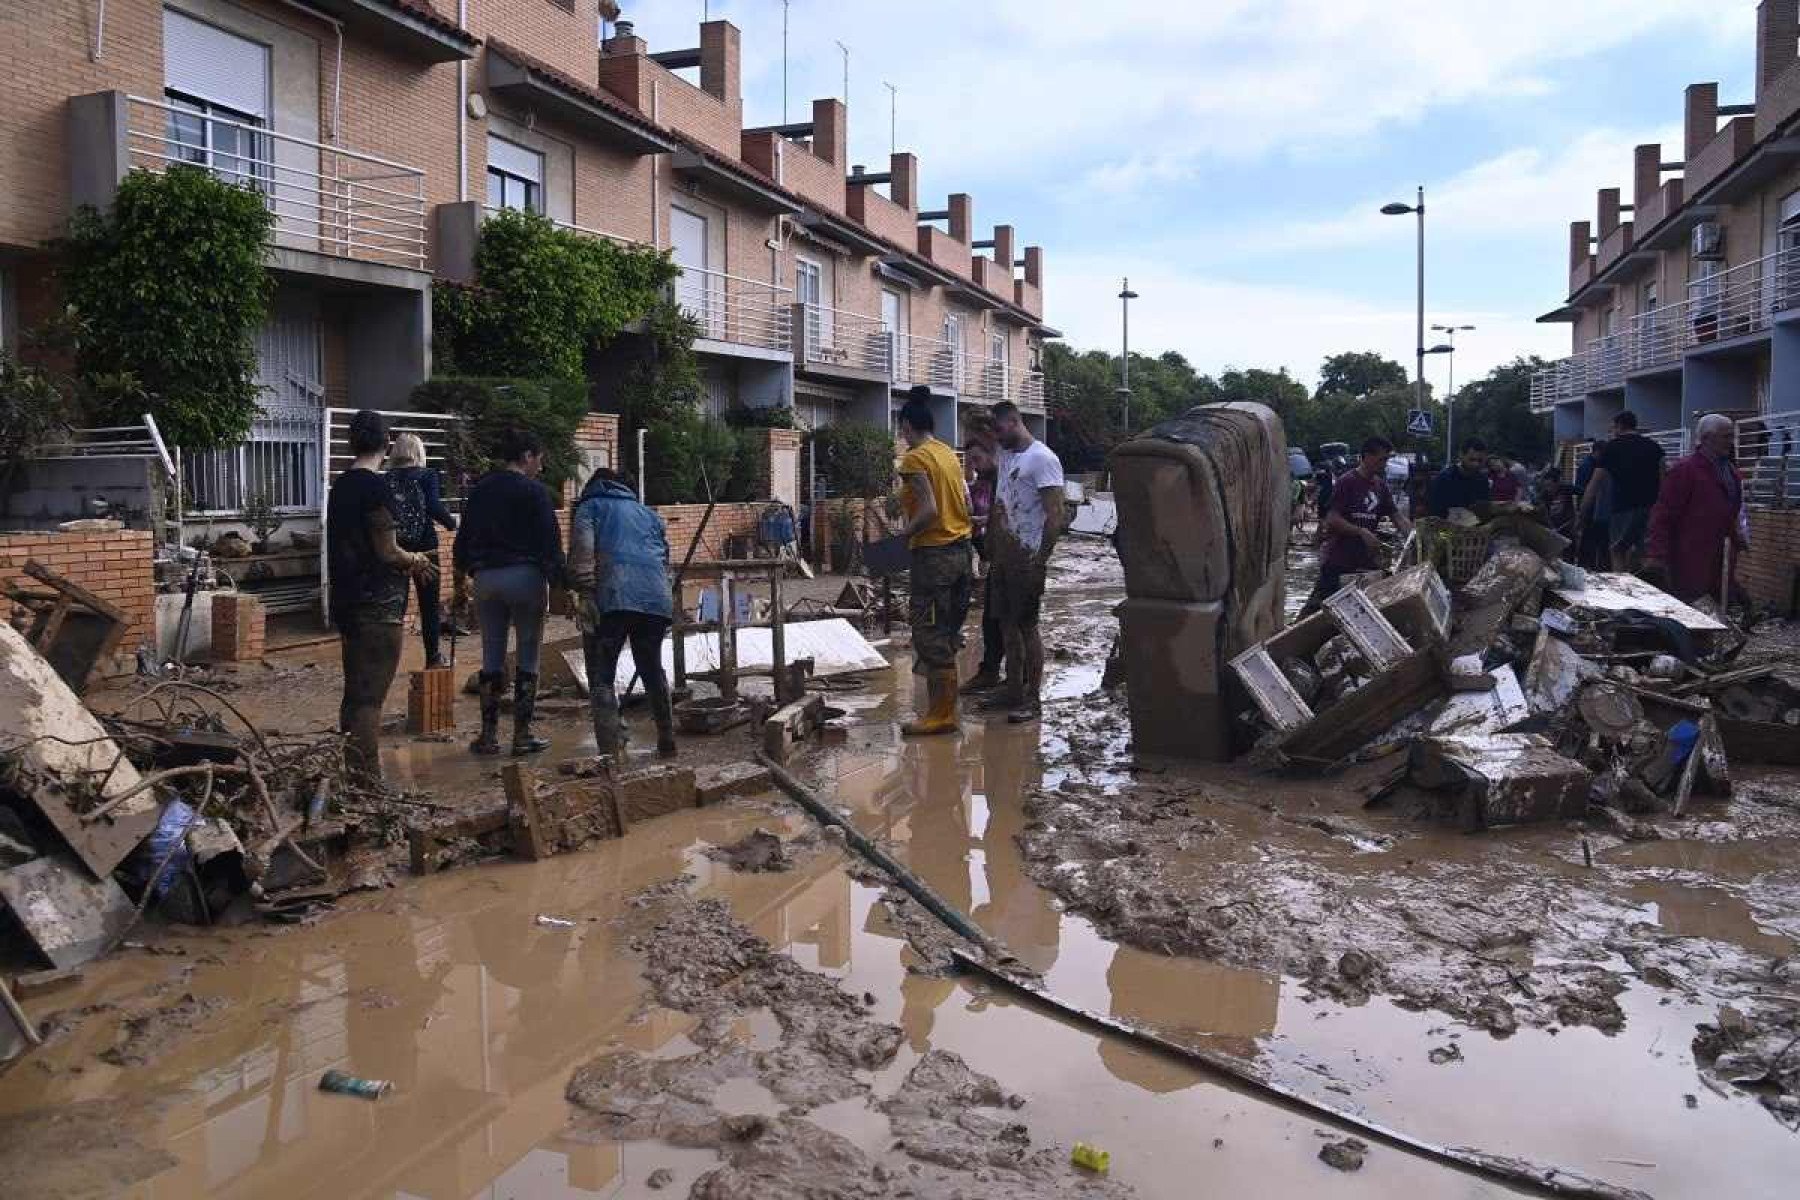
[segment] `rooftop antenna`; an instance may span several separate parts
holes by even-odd
[[[890,155],[897,152],[897,88],[887,81],[883,81],[883,85],[890,91]]]
[[[836,43],[843,55],[843,91],[842,98],[844,105],[848,108],[849,94],[849,70],[850,48],[839,39]]]
[[[789,12],[790,0],[782,0],[783,8],[782,42],[783,90],[783,124],[789,123],[789,83],[788,58]]]

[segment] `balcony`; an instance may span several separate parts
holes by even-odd
[[[893,360],[891,336],[877,319],[861,314],[816,304],[794,305],[789,320],[801,335],[794,348],[796,363],[822,374],[885,382],[891,379]]]
[[[1800,412],[1784,412],[1741,418],[1736,421],[1736,460],[1744,479],[1744,495],[1747,506],[1766,508],[1792,508],[1800,505]]]
[[[126,151],[129,167],[160,172],[174,165],[197,165],[228,182],[262,194],[274,217],[275,246],[412,270],[427,270],[425,174],[422,170],[369,155],[303,139],[143,97],[126,98]]]
[[[698,268],[684,267],[672,288],[676,303],[699,326],[698,338],[721,345],[701,348],[717,351],[724,347],[741,347],[752,351],[749,357],[766,358],[788,356],[792,345],[790,307],[791,288]]]
[[[1011,398],[1024,412],[1040,415],[1046,413],[1045,390],[1045,379],[1041,372],[1025,372],[1016,374],[1013,383],[1014,393]]]
[[[1654,230],[1682,205],[1683,185],[1681,180],[1672,179],[1665,182],[1642,203],[1634,214],[1634,225],[1648,233]]]
[[[1576,295],[1592,281],[1595,272],[1594,257],[1590,255],[1573,265],[1570,271],[1568,295],[1572,297]]]
[[[916,385],[925,385],[944,392],[960,393],[964,390],[967,372],[967,356],[960,346],[944,340],[911,335],[902,335],[895,366],[895,382]]]
[[[1749,153],[1755,143],[1755,119],[1747,116],[1734,118],[1725,124],[1700,152],[1692,156],[1686,164],[1684,179],[1684,193],[1691,198],[1698,197],[1703,190]]]
[[[1623,222],[1601,241],[1598,251],[1596,266],[1597,271],[1603,272],[1630,250],[1633,242],[1633,222]]]
[[[1571,388],[1569,378],[1572,358],[1557,360],[1534,372],[1531,379],[1529,398],[1530,411],[1535,414],[1551,413],[1558,404],[1578,398]]]

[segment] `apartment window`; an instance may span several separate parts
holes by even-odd
[[[830,315],[823,310],[823,269],[819,262],[802,257],[795,257],[795,300],[805,307],[807,342],[814,347],[825,347],[831,342]]]
[[[994,383],[999,399],[1008,399],[1009,374],[1007,334],[999,330],[990,330],[989,339],[989,356],[997,376]]]
[[[1657,282],[1654,278],[1644,282],[1641,289],[1640,306],[1641,311],[1645,313],[1653,312],[1658,306],[1658,293]]]
[[[964,351],[962,329],[962,315],[953,313],[944,315],[942,326],[942,340],[948,344],[951,370],[951,383],[953,387],[960,388],[962,383]]]
[[[166,133],[172,158],[208,168],[227,181],[267,189],[270,181],[268,139],[258,132],[270,125],[270,47],[172,10],[164,10],[165,101],[170,105]]]
[[[488,208],[493,209],[515,209],[537,213],[544,212],[543,200],[544,156],[539,152],[490,134],[487,140],[488,157],[487,176]]]
[[[902,378],[903,344],[905,337],[906,306],[902,294],[890,289],[883,289],[881,293],[881,322],[883,331],[888,335],[890,376],[897,380]]]

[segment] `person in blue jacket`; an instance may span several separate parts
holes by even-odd
[[[403,550],[425,554],[435,566],[438,562],[438,526],[454,533],[458,524],[442,498],[438,472],[428,468],[424,443],[416,433],[406,432],[397,435],[388,453],[386,476],[394,494],[397,540]],[[438,584],[415,579],[421,634],[428,668],[449,666],[441,651],[442,619]]]
[[[639,501],[631,486],[614,470],[599,467],[588,480],[572,515],[567,563],[582,632],[596,750],[599,755],[618,755],[622,743],[619,701],[615,686],[620,651],[629,643],[634,665],[650,702],[658,736],[657,752],[664,759],[676,755],[669,684],[662,663],[662,642],[673,620],[673,601],[668,573],[669,549],[665,526],[659,515]]]

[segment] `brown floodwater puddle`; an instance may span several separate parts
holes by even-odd
[[[1497,1197],[1514,1193],[1377,1146],[1361,1173],[1340,1175],[1316,1161],[1322,1124],[1268,1105],[1169,1058],[1065,1024],[970,982],[909,974],[915,953],[896,933],[880,891],[853,881],[830,846],[785,872],[738,876],[702,853],[761,826],[797,832],[804,821],[732,806],[675,815],[574,856],[463,869],[346,902],[343,912],[309,928],[211,931],[163,940],[186,956],[125,952],[91,968],[80,986],[29,1000],[34,1017],[104,1001],[125,1007],[91,1016],[0,1077],[0,1117],[103,1099],[120,1102],[146,1153],[166,1153],[169,1164],[104,1193],[141,1197],[510,1197],[519,1199],[680,1195],[717,1161],[710,1151],[572,1137],[564,1089],[574,1069],[611,1048],[668,1056],[690,1052],[693,1017],[657,1008],[636,1020],[644,992],[627,934],[613,919],[639,890],[687,872],[693,893],[725,897],[738,918],[800,962],[876,999],[871,1013],[904,1029],[901,1055],[873,1079],[877,1094],[890,1093],[927,1048],[949,1048],[1030,1101],[1020,1115],[1039,1142],[1089,1142],[1112,1151],[1115,1176],[1148,1195]],[[1800,1146],[1747,1100],[1723,1100],[1698,1085],[1687,1046],[1699,1010],[1635,987],[1621,999],[1630,1018],[1623,1033],[1523,1031],[1504,1041],[1377,1000],[1356,1008],[1304,1000],[1296,983],[1275,975],[1115,946],[1028,879],[1017,844],[1026,792],[1042,783],[1060,736],[969,719],[963,738],[902,744],[889,725],[870,723],[810,772],[829,796],[1074,1003],[1260,1062],[1319,1096],[1425,1137],[1572,1166],[1659,1195],[1786,1196]],[[124,1014],[187,994],[229,1002],[149,1064],[120,1068],[95,1057],[118,1040]],[[810,1118],[868,1149],[890,1137],[886,1118],[855,1098],[816,1109]],[[397,766],[425,786],[440,768],[473,785],[492,767],[450,766],[453,748],[422,745]],[[316,1081],[331,1067],[396,1084],[374,1103],[319,1092]],[[1727,937],[1683,907],[1689,888],[1643,894],[1648,918]],[[747,1078],[725,1085],[723,1107],[767,1113],[774,1098]],[[1052,662],[1051,695],[1078,695],[1098,662]],[[888,690],[850,698],[875,723],[904,707]],[[774,1019],[758,1013],[738,1033],[753,1048],[774,1043]],[[34,1178],[11,1177],[7,1195],[44,1194]],[[1455,1043],[1463,1059],[1435,1066],[1428,1050]],[[671,1188],[653,1193],[645,1181],[661,1167],[675,1174]],[[572,931],[537,926],[540,912],[576,920]],[[1083,595],[1084,621],[1108,600]]]

